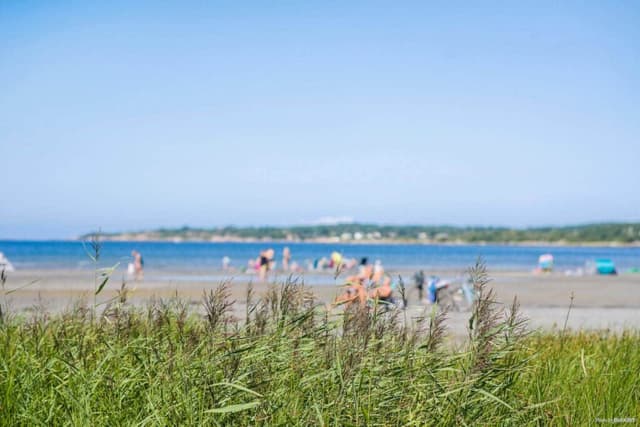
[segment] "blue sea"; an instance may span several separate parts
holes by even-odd
[[[292,260],[303,266],[321,257],[328,257],[335,249],[348,258],[368,257],[371,262],[380,259],[387,269],[463,269],[474,264],[478,257],[482,257],[491,270],[513,270],[530,271],[536,267],[538,256],[544,253],[554,254],[556,269],[561,270],[581,268],[588,261],[597,258],[608,258],[614,261],[619,271],[640,267],[640,247],[606,247],[471,245],[349,244],[291,243],[203,243],[139,242],[103,242],[100,264],[108,265],[120,262],[125,266],[130,260],[130,252],[135,249],[143,254],[146,272],[165,272],[203,273],[220,271],[224,255],[231,258],[231,265],[242,270],[250,258],[255,259],[261,250],[267,248],[275,248],[278,263],[283,247],[288,246],[292,251]],[[0,241],[0,249],[17,269],[92,269],[92,262],[80,241]]]

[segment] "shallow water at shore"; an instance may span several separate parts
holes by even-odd
[[[539,255],[546,253],[553,253],[557,270],[581,269],[587,261],[597,258],[608,258],[613,260],[621,271],[640,266],[640,247],[533,246],[499,245],[428,245],[406,244],[357,244],[291,243],[207,243],[133,242],[103,242],[101,261],[104,265],[120,262],[123,269],[130,260],[130,253],[134,248],[143,254],[146,267],[156,271],[207,274],[219,274],[223,257],[230,257],[232,266],[239,272],[246,268],[248,259],[255,259],[261,250],[272,246],[276,253],[276,261],[279,263],[284,246],[290,247],[294,261],[304,268],[323,257],[329,257],[332,251],[341,252],[345,259],[359,259],[366,257],[372,262],[379,259],[390,269],[462,270],[474,264],[479,257],[483,258],[489,267],[495,270],[509,270],[530,271],[536,266]],[[92,269],[92,263],[80,241],[0,241],[0,248],[17,269],[67,270],[72,269]]]

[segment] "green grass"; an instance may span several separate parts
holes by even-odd
[[[192,311],[182,300],[151,301],[147,307],[133,307],[122,301],[111,304],[98,318],[92,318],[92,309],[80,306],[61,315],[35,314],[32,318],[4,317],[0,329],[0,425],[301,425],[549,425],[590,425],[598,418],[639,417],[640,387],[640,336],[636,331],[618,335],[605,333],[527,334],[515,306],[504,314],[494,302],[482,270],[474,274],[480,297],[473,311],[468,342],[456,348],[446,341],[444,314],[406,321],[402,312],[360,309],[327,312],[303,286],[288,281],[256,299],[249,289],[246,312],[241,320],[232,317],[226,284],[204,295],[202,313]]]
[[[529,355],[534,357],[523,382],[518,385],[518,392],[527,395],[531,399],[542,401],[556,400],[547,405],[540,411],[540,415],[547,414],[548,418],[558,425],[583,425],[594,424],[595,419],[635,418],[634,426],[640,423],[640,333],[628,331],[622,334],[613,334],[606,332],[577,333],[568,335],[564,340],[555,335],[548,334],[535,336],[528,340]]]

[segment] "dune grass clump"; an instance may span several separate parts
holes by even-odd
[[[517,356],[532,359],[525,376],[515,387],[515,392],[528,395],[531,400],[550,402],[535,411],[541,418],[563,426],[604,424],[637,425],[640,421],[640,335],[639,331],[627,331],[620,334],[614,334],[607,331],[572,332],[563,339],[551,334],[537,334],[529,340],[528,350]]]
[[[261,425],[457,425],[590,424],[595,417],[637,416],[638,380],[631,371],[640,365],[640,338],[637,333],[619,336],[568,334],[560,338],[553,335],[526,335],[516,301],[508,311],[495,302],[482,264],[470,271],[478,296],[469,323],[469,341],[459,348],[446,341],[446,311],[406,320],[398,310],[352,306],[340,311],[326,310],[303,284],[290,279],[257,297],[249,287],[243,316],[234,311],[226,282],[203,295],[202,310],[194,311],[182,299],[152,300],[145,308],[128,305],[125,290],[94,319],[94,309],[81,304],[58,316],[11,317],[0,326],[0,425]]]

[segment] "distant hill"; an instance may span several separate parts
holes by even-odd
[[[412,242],[435,243],[522,243],[533,242],[563,244],[640,244],[640,223],[607,223],[557,227],[541,227],[518,229],[503,227],[470,227],[403,225],[385,225],[350,223],[348,224],[296,226],[286,227],[241,227],[197,228],[185,227],[174,229],[163,228],[150,231],[111,233],[100,233],[105,240],[196,241],[268,241],[272,240],[330,242]],[[80,238],[86,238],[89,234]]]

